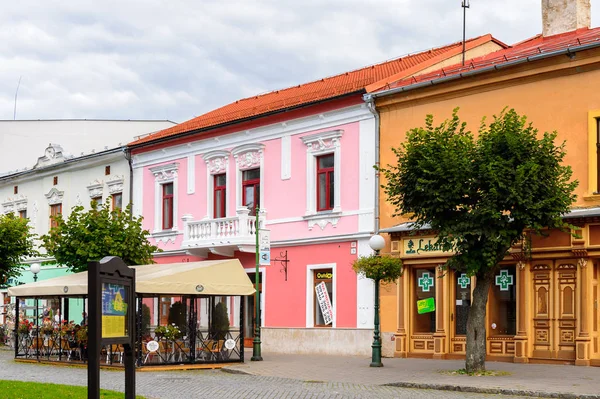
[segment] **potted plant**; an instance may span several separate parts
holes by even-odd
[[[160,325],[156,327],[154,331],[155,335],[155,337],[159,340],[163,338],[167,330],[165,326],[160,326]]]
[[[33,323],[26,319],[20,321],[18,327],[18,331],[19,335],[29,335],[30,332],[33,327]]]
[[[45,318],[40,329],[41,333],[47,337],[49,337],[53,335],[54,331],[54,327],[52,322],[49,318]]]
[[[172,341],[173,341],[181,337],[182,335],[181,330],[175,324],[171,324],[166,326],[166,333],[165,331],[164,336],[167,340]]]
[[[211,327],[212,335],[215,340],[224,340],[227,335],[230,326],[229,321],[229,316],[227,310],[226,304],[223,302],[219,302],[213,309],[212,317],[211,322]]]

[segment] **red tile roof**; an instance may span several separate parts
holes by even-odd
[[[177,125],[139,139],[129,145],[134,146],[189,132],[218,126],[226,123],[243,120],[273,112],[318,102],[348,94],[365,91],[366,86],[391,76],[400,77],[409,76],[446,59],[461,53],[462,49],[462,41],[452,44],[399,58],[319,80],[264,94],[242,99]],[[492,41],[506,48],[506,46],[488,34],[467,41],[467,49],[471,49]]]
[[[375,89],[371,92],[384,92],[391,89],[405,87],[422,83],[432,82],[438,79],[454,76],[459,77],[464,73],[502,65],[521,60],[525,60],[529,57],[545,54],[593,43],[600,43],[600,28],[588,29],[588,28],[581,29],[557,35],[545,37],[538,35],[508,47],[468,61],[466,65],[458,64],[417,76],[405,77],[394,82],[389,83],[384,87]]]

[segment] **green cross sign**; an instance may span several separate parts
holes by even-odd
[[[430,276],[428,272],[423,272],[422,277],[418,279],[418,285],[423,291],[424,292],[429,292],[431,287],[434,286],[434,279]]]
[[[508,270],[504,269],[505,270],[501,270],[499,275],[495,277],[495,284],[500,287],[500,291],[508,291],[509,287],[514,284],[513,283],[513,276],[512,276],[508,274]]]
[[[470,284],[470,280],[465,273],[462,273],[458,279],[458,283],[462,289],[466,289]]]

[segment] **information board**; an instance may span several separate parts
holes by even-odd
[[[333,312],[331,302],[327,288],[325,282],[321,282],[315,286],[316,295],[318,300],[323,317],[325,326],[331,324],[333,319]]]
[[[128,297],[127,289],[124,285],[104,282],[102,285],[102,338],[128,337],[127,324],[127,317],[128,305],[126,301]]]

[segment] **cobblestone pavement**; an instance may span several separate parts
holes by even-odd
[[[278,377],[231,374],[216,370],[201,371],[151,372],[141,372],[136,374],[137,384],[137,393],[148,398],[164,399],[203,398],[215,399],[226,398],[262,399],[323,398],[331,399],[346,398],[404,398],[408,399],[427,398],[463,398],[467,399],[484,398],[514,398],[516,397],[443,391],[423,390],[344,382],[307,381]],[[83,368],[17,363],[13,361],[11,352],[0,350],[0,379],[59,383],[70,385],[87,385],[87,370]],[[101,371],[101,388],[124,391],[124,371]]]

